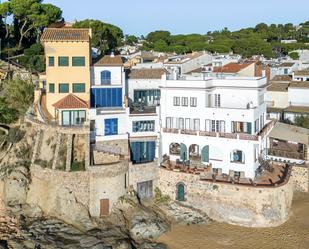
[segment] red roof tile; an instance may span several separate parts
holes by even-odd
[[[98,61],[94,63],[94,66],[123,66],[123,62],[121,57],[120,56],[116,56],[106,55],[103,57]]]
[[[215,67],[213,71],[213,72],[218,73],[237,73],[241,70],[247,67],[253,63],[254,62],[247,62],[245,63],[230,63],[225,65],[221,67]]]
[[[52,105],[57,109],[87,109],[88,107],[88,103],[84,101],[76,96],[72,94],[70,94],[68,95]]]

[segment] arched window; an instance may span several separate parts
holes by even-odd
[[[101,72],[101,85],[110,85],[111,83],[111,72],[107,70],[105,70]]]
[[[189,159],[192,160],[200,160],[200,156],[199,147],[197,144],[192,144],[191,146],[190,144],[189,151]]]
[[[231,156],[231,162],[241,163],[245,163],[245,154],[240,150],[233,150],[230,156]]]
[[[176,143],[172,143],[171,145],[170,143],[169,151],[170,155],[180,155],[181,148],[180,144]]]
[[[176,186],[176,200],[180,201],[184,201],[186,200],[185,195],[185,187],[184,183],[178,183]]]

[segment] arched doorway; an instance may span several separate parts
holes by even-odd
[[[181,148],[180,144],[176,143],[171,143],[169,147],[169,154],[172,155],[180,155],[181,153]]]
[[[182,143],[180,146],[180,158],[182,161],[186,161],[188,157],[187,155],[188,151],[187,153],[187,147],[186,145]]]
[[[192,161],[200,161],[200,157],[199,146],[196,144],[192,144],[191,146],[190,144],[189,151],[189,159]]]
[[[201,158],[202,162],[207,162],[208,164],[209,160],[209,145],[205,146],[204,146],[201,153]]]
[[[176,187],[176,200],[181,201],[185,201],[185,185],[182,183],[178,183]]]

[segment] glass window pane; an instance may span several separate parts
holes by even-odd
[[[73,83],[73,93],[84,93],[85,91],[85,84],[83,83]]]
[[[58,57],[58,66],[69,66],[69,57],[63,57],[65,56],[61,57]]]
[[[72,66],[85,66],[85,57],[72,57]]]
[[[61,83],[60,85],[59,83],[59,93],[69,93],[69,84],[65,83]]]

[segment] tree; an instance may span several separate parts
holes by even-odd
[[[18,119],[18,114],[16,110],[12,108],[9,107],[8,104],[4,98],[0,98],[0,123],[5,124],[9,124],[13,122]]]
[[[20,115],[24,115],[28,109],[33,103],[34,95],[34,86],[31,80],[24,80],[21,78],[16,78],[18,79],[13,79],[9,80],[4,83],[4,95],[3,95],[7,102],[10,108],[12,108],[18,111]]]
[[[2,18],[3,22],[5,26],[6,33],[5,34],[5,39],[8,39],[9,35],[9,24],[7,22],[7,18],[11,15],[11,11],[10,2],[5,2],[0,4],[0,14]]]
[[[119,46],[121,45],[121,40],[123,37],[123,32],[119,27],[106,23],[97,20],[85,19],[87,20],[80,21],[75,23],[73,27],[80,28],[91,28],[92,30],[92,46],[98,48],[101,53],[107,53],[113,51]]]
[[[147,41],[151,42],[155,42],[161,40],[166,41],[164,42],[168,42],[170,35],[171,35],[169,31],[165,31],[159,30],[160,31],[155,31],[148,34],[146,40],[147,38]]]
[[[62,13],[61,9],[53,5],[49,4],[42,4],[42,0],[11,0],[10,3],[11,11],[13,15],[17,25],[19,32],[19,36],[18,49],[21,49],[23,40],[29,33],[32,30],[36,30],[39,35],[40,29],[47,26],[52,23],[62,20]]]
[[[293,52],[289,53],[289,56],[294,60],[298,60],[299,58],[299,53],[297,52]]]
[[[134,45],[134,44],[138,43],[138,38],[137,37],[133,35],[130,35],[126,37],[126,44],[130,45]]]
[[[302,115],[297,117],[296,117],[294,122],[295,124],[295,125],[305,128],[309,129],[309,116],[305,115],[307,116]]]
[[[43,72],[45,69],[44,49],[40,43],[35,43],[37,44],[33,44],[30,48],[24,50],[24,56],[19,58],[18,59],[18,63],[19,63],[27,68],[31,71]]]

